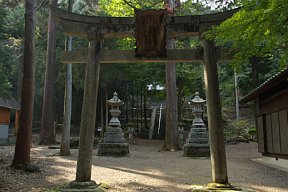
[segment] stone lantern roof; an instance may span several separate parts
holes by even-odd
[[[124,104],[124,102],[117,97],[119,95],[115,92],[114,91],[113,97],[109,100],[107,102],[109,105],[114,106],[120,106]]]
[[[195,96],[191,101],[192,103],[197,104],[203,104],[207,101],[199,97],[199,92],[197,92],[196,91]]]

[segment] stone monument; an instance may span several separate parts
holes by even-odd
[[[199,93],[197,91],[194,98],[191,101],[194,118],[191,129],[185,144],[184,145],[184,156],[200,157],[204,156],[210,156],[209,141],[209,139],[207,129],[202,118],[203,111],[203,107],[206,101],[199,97]]]
[[[109,122],[109,128],[108,126],[106,132],[102,141],[100,141],[99,146],[98,155],[101,156],[125,156],[129,154],[129,144],[125,141],[123,131],[122,131],[120,122],[118,118],[121,112],[118,107],[124,104],[122,100],[121,100],[116,96],[119,95],[115,92],[112,96],[114,97],[107,101],[107,104],[112,107],[111,108],[110,112],[112,116],[111,120]]]

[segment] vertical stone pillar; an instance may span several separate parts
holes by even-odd
[[[213,40],[203,39],[204,57],[204,74],[206,91],[207,105],[208,122],[209,132],[210,150],[212,169],[212,178],[214,184],[228,184],[227,166],[226,159],[224,138],[223,131],[221,110],[221,106],[219,92],[218,74],[217,67],[217,59],[216,48]]]
[[[92,28],[87,31],[89,41],[88,54],[88,61],[86,65],[86,69],[84,91],[80,130],[80,139],[78,157],[76,175],[76,182],[89,182],[91,179],[92,157],[94,138],[96,115],[97,97],[99,81],[100,63],[100,51],[103,38],[103,34],[98,30]]]

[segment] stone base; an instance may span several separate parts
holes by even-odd
[[[67,188],[60,190],[62,192],[103,192],[107,191],[107,188],[103,187],[101,187],[101,184],[96,184],[96,182],[91,180],[90,181],[84,182],[82,182],[72,181]]]
[[[100,156],[116,156],[120,157],[123,156],[127,156],[129,153],[129,144],[127,143],[99,143],[99,147],[98,154]]]
[[[209,157],[210,155],[210,148],[208,147],[193,147],[188,145],[184,145],[183,156],[190,157]]]
[[[222,192],[220,191],[227,192],[256,192],[256,191],[249,189],[242,189],[231,186],[233,185],[228,184],[210,183],[206,185],[192,185],[192,189],[191,192]]]

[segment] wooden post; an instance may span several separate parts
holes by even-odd
[[[85,82],[81,120],[80,131],[80,139],[78,157],[76,175],[76,182],[86,182],[90,181],[91,177],[92,159],[93,147],[95,127],[96,115],[97,97],[99,81],[100,64],[99,59],[101,46],[103,38],[103,34],[99,31],[93,28],[89,28],[88,33],[89,44],[88,51],[88,62],[86,66]]]
[[[204,57],[204,74],[206,91],[207,107],[208,120],[209,134],[210,147],[212,170],[212,175],[213,183],[228,184],[227,167],[225,151],[224,139],[222,123],[221,106],[219,92],[218,76],[217,67],[217,61],[216,48],[213,40],[209,40],[203,39]]]

